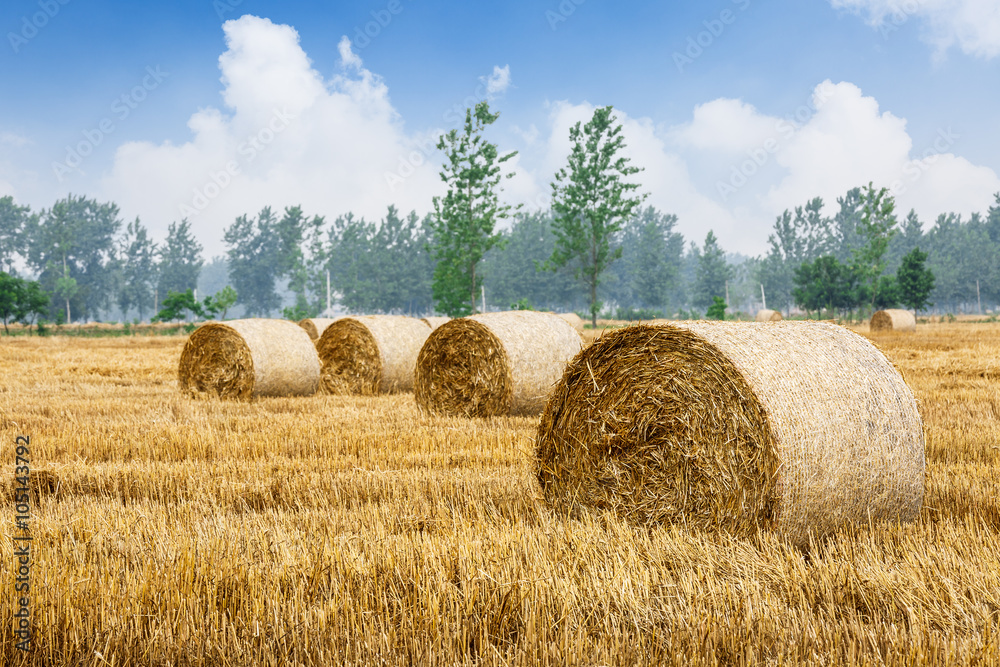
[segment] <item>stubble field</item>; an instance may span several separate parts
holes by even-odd
[[[873,338],[905,375],[919,402],[927,436],[927,479],[922,517],[916,525],[859,525],[801,553],[766,532],[747,539],[667,527],[639,528],[594,511],[572,520],[552,514],[543,501],[531,470],[536,419],[461,420],[421,416],[410,394],[371,398],[321,396],[240,403],[185,399],[177,391],[176,368],[184,337],[0,339],[0,526],[0,665],[304,665],[851,664],[1000,664],[1000,324],[922,324],[916,334],[883,334]],[[14,441],[19,434],[31,436],[31,467],[43,473],[31,509],[33,651],[26,654],[15,648]]]

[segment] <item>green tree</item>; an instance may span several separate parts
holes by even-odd
[[[30,213],[30,207],[17,205],[11,196],[0,197],[0,269],[4,269],[8,272],[12,272],[14,258],[25,254],[26,230],[38,219]]]
[[[605,294],[621,307],[628,306],[650,309],[664,309],[669,305],[678,306],[681,287],[681,276],[684,248],[684,236],[675,231],[677,216],[670,214],[662,214],[650,205],[627,220],[620,234],[621,259],[609,267],[605,284]]]
[[[727,307],[725,300],[720,296],[713,297],[713,303],[708,308],[706,314],[707,319],[716,320],[724,320]]]
[[[640,172],[641,168],[630,166],[628,158],[618,155],[625,147],[621,124],[615,125],[612,106],[596,108],[593,116],[582,129],[578,121],[570,130],[571,151],[567,165],[556,173],[556,183],[552,183],[556,247],[546,267],[554,270],[573,263],[575,277],[585,285],[588,293],[592,325],[596,327],[597,315],[602,306],[597,293],[602,275],[609,265],[622,255],[621,248],[612,249],[611,241],[648,195],[629,196],[641,186],[634,183],[627,183],[623,179]]]
[[[202,308],[204,313],[208,316],[222,320],[225,319],[228,309],[235,305],[238,297],[237,293],[233,287],[227,285],[224,288],[213,295],[205,297]]]
[[[873,309],[879,296],[880,279],[886,268],[885,256],[890,242],[896,232],[897,222],[894,212],[895,203],[893,198],[886,187],[876,191],[870,182],[863,192],[861,200],[861,217],[857,227],[858,233],[864,240],[864,245],[854,251],[854,265],[861,281],[867,288],[870,305]]]
[[[561,310],[574,305],[583,306],[574,280],[566,271],[553,274],[539,269],[551,255],[555,246],[555,237],[552,230],[552,220],[550,211],[521,212],[515,215],[509,230],[503,231],[504,242],[490,250],[484,258],[482,271],[488,301],[494,303],[513,303],[525,300],[541,310]]]
[[[807,311],[807,315],[824,310],[845,312],[855,307],[859,300],[858,274],[852,266],[840,263],[834,255],[824,255],[811,262],[805,262],[795,270],[793,297],[797,305]]]
[[[915,248],[903,257],[901,264],[896,273],[896,278],[899,302],[915,312],[930,306],[929,297],[934,288],[935,278],[933,272],[924,266],[929,255],[918,248]]]
[[[137,217],[133,222],[128,224],[125,235],[121,242],[120,263],[122,278],[119,290],[118,303],[124,317],[131,310],[137,310],[139,319],[143,319],[143,315],[147,308],[155,311],[154,296],[154,288],[157,276],[156,258],[157,250],[156,246],[148,236],[148,232]]]
[[[704,310],[713,305],[715,297],[724,297],[726,290],[726,283],[731,277],[731,270],[726,260],[725,255],[713,232],[709,231],[706,237],[703,248],[697,260],[695,280],[692,303],[696,307]]]
[[[158,250],[159,261],[158,268],[158,293],[162,295],[196,289],[200,272],[204,263],[201,255],[202,247],[191,233],[190,223],[185,219],[178,223],[174,222],[169,225],[167,238],[164,243]]]
[[[93,316],[111,303],[118,269],[115,248],[115,237],[122,224],[117,205],[69,195],[66,199],[57,201],[51,208],[42,212],[37,221],[31,221],[26,229],[28,241],[28,261],[39,273],[39,281],[46,292],[57,293],[65,307],[65,317],[69,322],[74,314],[82,318]]]
[[[276,218],[270,207],[264,207],[255,218],[240,215],[224,233],[224,241],[228,247],[227,253],[230,282],[239,296],[239,303],[244,304],[247,317],[265,316],[277,310],[282,303],[276,292],[276,280],[279,272],[278,261],[279,242],[276,231]]]
[[[15,320],[20,310],[22,286],[23,280],[0,270],[0,318],[3,322],[5,332],[9,334],[8,323]]]
[[[16,320],[29,327],[45,314],[50,301],[50,296],[42,290],[41,285],[36,281],[24,280],[20,298],[20,306],[16,315]]]
[[[201,305],[195,298],[193,293],[193,289],[189,289],[183,292],[177,292],[171,291],[163,300],[161,309],[154,318],[154,321],[172,321],[184,319],[187,311],[199,318],[205,318],[205,313]]]
[[[499,113],[490,113],[488,103],[484,101],[467,110],[462,135],[453,129],[440,138],[436,148],[445,152],[446,160],[440,176],[449,188],[444,198],[435,197],[431,244],[432,254],[437,263],[434,272],[432,289],[436,310],[453,317],[468,315],[476,310],[476,300],[483,278],[477,272],[478,265],[489,250],[503,239],[495,230],[496,223],[509,215],[512,207],[500,204],[497,189],[502,179],[512,177],[513,173],[502,174],[502,165],[516,155],[516,151],[500,156],[496,145],[483,139],[483,130],[499,118]]]

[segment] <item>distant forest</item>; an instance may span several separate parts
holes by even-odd
[[[237,218],[225,231],[226,254],[206,260],[187,220],[172,223],[165,241],[155,244],[140,220],[122,221],[116,204],[71,195],[38,212],[0,197],[0,271],[36,282],[50,298],[42,318],[52,322],[93,320],[112,321],[147,320],[157,313],[168,294],[193,290],[201,298],[231,285],[238,297],[228,316],[280,316],[297,318],[316,315],[327,308],[327,284],[334,310],[353,313],[431,314],[433,307],[431,284],[434,266],[429,218],[388,208],[382,220],[366,220],[348,213],[331,220],[290,207],[279,212],[270,208]],[[613,240],[621,252],[602,277],[599,291],[606,315],[633,318],[702,316],[719,296],[731,312],[753,313],[764,305],[789,313],[796,305],[801,268],[824,256],[848,266],[865,244],[859,228],[863,216],[864,190],[855,187],[829,207],[818,197],[777,217],[768,240],[768,253],[756,258],[725,250],[726,238],[717,238],[706,223],[704,238],[686,239],[676,230],[677,216],[647,207],[629,219]],[[935,278],[928,311],[942,313],[994,312],[1000,304],[1000,192],[993,206],[966,219],[955,213],[941,213],[934,222],[920,220],[913,211],[897,219],[892,211],[883,273],[890,278],[915,247],[927,254],[926,265]],[[487,252],[481,268],[487,310],[522,308],[586,312],[589,300],[571,265],[552,273],[541,266],[552,254],[555,241],[551,212],[516,213],[503,233],[503,242]]]

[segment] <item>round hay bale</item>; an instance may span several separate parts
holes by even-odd
[[[431,316],[425,317],[420,319],[429,326],[431,330],[435,330],[445,323],[449,322],[452,318],[441,316]]]
[[[315,394],[319,387],[320,365],[316,349],[306,332],[293,321],[270,319],[244,319],[203,325],[191,334],[182,351],[179,366],[179,381],[182,391],[191,395],[208,394],[226,398],[249,399],[261,396],[301,396]]]
[[[782,321],[783,317],[779,311],[768,309],[761,309],[756,313],[755,320],[758,322],[769,322]]]
[[[922,500],[924,481],[924,437],[915,399],[898,371],[872,343],[843,327],[817,322],[741,323],[691,322],[660,326],[639,325],[608,332],[573,360],[549,401],[539,427],[536,443],[536,472],[547,499],[570,512],[577,503],[612,511],[638,524],[670,523],[747,535],[759,527],[777,530],[798,545],[808,544],[810,534],[822,537],[849,521],[917,519]]]
[[[916,331],[916,319],[911,311],[900,309],[887,309],[875,312],[870,319],[870,331],[888,331],[886,330],[912,332]]]
[[[530,311],[513,311],[475,315],[450,321],[431,333],[416,359],[415,396],[419,408],[429,413],[455,416],[484,417],[512,414],[535,415],[541,412],[548,396],[567,364],[582,347],[581,336],[564,320],[553,314]]]
[[[341,318],[307,318],[299,321],[298,325],[305,329],[312,341],[318,340],[328,326]]]
[[[557,313],[556,315],[571,325],[576,331],[581,332],[585,331],[585,320],[575,313]]]
[[[419,319],[403,316],[378,315],[340,318],[328,327],[315,345],[322,364],[321,380],[324,391],[335,394],[363,394],[367,395],[412,390],[415,365],[418,353],[431,332],[430,326]]]

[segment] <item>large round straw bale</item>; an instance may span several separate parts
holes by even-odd
[[[203,325],[192,333],[182,351],[179,366],[179,382],[182,390],[193,395],[205,393],[227,398],[249,399],[260,396],[314,395],[319,387],[320,364],[316,349],[306,332],[294,322],[286,320],[264,319],[244,319]]]
[[[883,331],[887,330],[912,332],[916,330],[916,322],[914,314],[908,310],[898,309],[888,309],[875,312],[872,316],[870,322],[870,331]]]
[[[429,326],[431,330],[435,330],[444,324],[451,320],[451,318],[442,316],[429,316],[420,319]]]
[[[768,309],[761,309],[756,313],[755,320],[758,322],[767,322],[782,321],[783,317],[779,311]]]
[[[299,321],[298,325],[305,329],[309,336],[314,341],[318,339],[329,325],[335,322],[338,318],[307,318]]]
[[[924,480],[924,436],[916,402],[900,374],[872,343],[843,327],[819,322],[733,323],[688,322],[659,326],[638,325],[607,333],[573,360],[549,401],[537,432],[536,471],[547,499],[569,511],[578,503],[612,511],[639,524],[669,523],[748,534],[759,527],[775,529],[800,546],[851,521],[917,519],[922,500]]]
[[[585,320],[575,313],[557,313],[556,315],[564,320],[572,326],[576,331],[581,332],[585,330]]]
[[[431,332],[430,326],[419,319],[403,316],[377,315],[342,318],[328,327],[316,344],[322,365],[322,385],[325,392],[337,394],[373,394],[412,390],[414,369],[418,353]]]
[[[567,322],[553,314],[530,311],[512,311],[476,315],[451,321],[434,331],[420,351],[415,372],[415,398],[421,409],[434,414],[474,417],[484,417],[512,414],[539,414],[548,396],[567,364],[582,347],[581,337]]]

